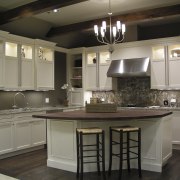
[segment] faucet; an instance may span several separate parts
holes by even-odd
[[[17,106],[16,101],[16,96],[20,95],[24,97],[24,102],[26,103],[26,107],[23,108],[27,108],[28,103],[26,98],[24,94],[21,92],[17,92],[14,96],[14,103],[12,107],[15,109],[19,107]]]

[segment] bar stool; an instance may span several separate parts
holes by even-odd
[[[83,168],[84,164],[91,163],[97,163],[98,176],[99,174],[100,176],[100,163],[102,163],[102,167],[103,177],[104,180],[106,179],[105,172],[105,157],[104,138],[104,130],[101,129],[96,127],[94,129],[94,127],[92,128],[77,128],[76,131],[77,150],[77,179],[79,176],[79,166],[81,167],[80,178],[80,180],[83,180]],[[87,136],[88,135],[95,135],[96,137],[96,143],[94,144],[84,144],[83,140],[83,136]],[[89,161],[84,161],[85,158],[94,158],[92,157],[96,157],[96,161],[93,160]],[[85,152],[96,152],[96,155],[86,155]],[[101,138],[100,137],[101,134]],[[101,139],[101,141],[99,140]]]
[[[110,148],[109,155],[110,153],[109,160],[109,170],[108,174],[111,175],[112,161],[112,157],[115,156],[119,158],[119,179],[121,179],[122,175],[122,171],[123,161],[127,160],[127,164],[128,172],[130,172],[130,160],[133,159],[138,159],[138,171],[139,177],[142,177],[141,170],[141,128],[137,127],[127,126],[113,126],[115,127],[110,127]],[[119,145],[119,153],[113,153],[113,148],[115,145]],[[136,132],[137,134],[137,140],[131,138],[130,136],[132,132]],[[117,142],[114,138],[113,140],[113,133],[118,133],[119,135],[119,139]],[[130,157],[130,154],[134,154],[136,156],[134,157]],[[124,134],[126,134],[126,141],[124,141]],[[137,148],[137,152],[134,151],[134,148]],[[126,157],[122,157],[125,153]],[[134,144],[131,143],[134,142]],[[127,146],[124,146],[125,145]]]

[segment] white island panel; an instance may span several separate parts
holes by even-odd
[[[109,126],[126,125],[130,125],[134,126],[141,127],[142,131],[142,169],[152,171],[161,172],[163,166],[172,155],[172,142],[171,115],[162,118],[144,119],[135,120],[117,121],[103,120],[105,121],[91,120],[78,121],[76,120],[60,120],[54,119],[48,120],[48,158],[47,162],[48,166],[65,170],[69,171],[76,172],[76,128],[89,127],[99,127],[105,130],[105,154],[106,170],[108,170],[109,156]],[[86,164],[84,171],[87,172],[96,171],[96,164]],[[92,136],[84,138],[85,143],[90,143],[96,138]],[[113,163],[112,169],[118,169],[119,165],[118,160],[114,160]],[[131,168],[137,168],[137,161],[135,160],[131,162]],[[126,168],[126,162],[124,162],[124,168]]]

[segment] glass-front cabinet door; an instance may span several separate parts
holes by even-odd
[[[95,52],[89,52],[91,53],[87,53],[86,58],[86,73],[85,71],[86,75],[86,90],[96,90],[98,89],[99,81],[98,83],[97,70],[98,70],[97,67],[98,69],[97,63],[98,65],[97,53]]]
[[[5,89],[9,90],[14,89],[12,90],[16,90],[18,89],[20,84],[19,77],[19,72],[18,51],[19,47],[18,43],[12,41],[6,41],[5,44],[5,70],[4,83]]]
[[[180,42],[179,44],[177,43],[178,44],[173,44],[168,46],[168,50],[169,66],[168,72],[169,74],[169,87],[175,89],[180,89],[180,77],[179,79],[180,75]]]
[[[111,77],[107,77],[107,72],[109,68],[110,62],[111,62],[110,59],[110,52],[108,51],[100,51],[99,54],[99,89],[102,90],[112,90],[112,79]]]
[[[34,89],[34,50],[33,45],[29,44],[22,44],[20,48],[20,52],[21,68],[21,89],[32,90]]]
[[[166,51],[167,47],[163,45],[156,45],[158,46],[153,46],[152,49],[151,66],[151,88],[154,89],[164,89],[166,88],[168,79],[167,78],[167,74],[166,63],[167,65],[166,59],[167,61],[166,55]]]

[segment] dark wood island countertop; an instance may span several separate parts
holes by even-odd
[[[156,110],[152,110],[148,109],[142,110],[129,109],[127,110],[118,110],[117,112],[111,113],[86,113],[86,111],[80,110],[65,112],[61,112],[37,115],[33,115],[33,117],[38,118],[52,119],[67,120],[125,120],[140,119],[159,118],[172,114],[172,112],[170,111]]]

